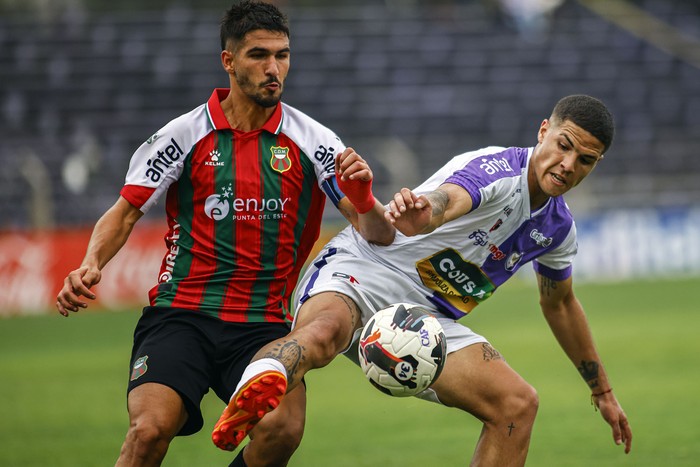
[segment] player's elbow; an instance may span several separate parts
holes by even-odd
[[[387,246],[393,243],[395,236],[396,230],[392,228],[390,229],[386,228],[376,232],[361,232],[362,236],[369,242],[381,246]]]

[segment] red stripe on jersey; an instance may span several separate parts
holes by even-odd
[[[308,217],[303,229],[302,236],[297,251],[297,262],[292,272],[287,276],[284,300],[285,305],[290,309],[290,299],[297,282],[299,274],[307,259],[319,236],[321,227],[322,216],[324,209],[326,197],[317,184],[314,184],[312,190],[312,198]]]
[[[296,284],[297,277],[313,245],[318,237],[325,198],[314,182],[311,204],[308,208],[309,217],[306,221],[299,245],[296,245],[295,228],[300,220],[296,214],[287,216],[280,220],[277,254],[275,260],[275,281],[271,282],[265,314],[265,319],[279,321],[282,303],[288,308],[290,297]],[[300,149],[285,135],[280,135],[278,145],[289,148],[289,156],[292,161],[291,168],[285,173],[281,180],[281,199],[289,197],[291,205],[287,210],[291,213],[297,213],[299,209],[299,195],[303,190],[302,184],[309,182],[304,179],[303,166],[300,160]]]
[[[193,182],[193,196],[192,205],[194,209],[191,220],[191,234],[193,238],[193,244],[191,250],[192,259],[186,285],[182,281],[170,306],[186,308],[198,307],[201,302],[207,281],[211,274],[216,271],[217,263],[213,240],[214,236],[214,221],[207,216],[203,208],[205,199],[216,191],[214,172],[207,169],[205,163],[212,150],[216,148],[217,132],[211,132],[196,144],[192,152],[190,163],[192,173],[190,178]]]
[[[155,188],[133,185],[126,185],[120,190],[120,195],[136,208],[140,209],[152,195],[155,191]]]
[[[321,231],[321,220],[323,216],[323,209],[326,204],[326,197],[317,184],[314,184],[311,194],[311,206],[309,206],[309,216],[306,221],[297,252],[297,262],[292,273],[287,276],[287,283],[285,297],[285,303],[289,304],[289,298],[291,296],[302,268],[315,244]]]
[[[295,234],[294,229],[299,220],[296,214],[287,216],[279,221],[278,245],[275,263],[274,281],[271,281],[264,315],[265,321],[278,321],[282,313],[280,299],[282,298],[286,305],[287,299],[281,295],[286,294],[285,287],[285,278],[293,268],[295,260]],[[280,135],[278,139],[278,146],[289,148],[288,157],[292,160],[290,169],[281,176],[280,199],[290,198],[290,205],[287,212],[294,213],[299,211],[299,194],[303,190],[302,185],[304,181],[303,167],[300,160],[300,152],[298,146],[291,141],[284,135]]]
[[[228,282],[227,291],[222,308],[226,310],[228,317],[221,319],[236,320],[231,315],[237,313],[232,310],[239,310],[240,316],[240,321],[245,321],[252,297],[251,292],[260,267],[262,221],[255,215],[254,218],[239,222],[234,221],[236,261],[236,268]],[[261,178],[261,164],[259,146],[259,131],[243,132],[234,129],[233,154],[234,185],[233,194],[234,199],[263,199],[263,190]]]
[[[149,303],[153,307],[158,294],[158,290],[161,283],[161,279],[166,275],[173,272],[167,262],[169,253],[178,254],[172,250],[179,235],[179,227],[176,220],[179,214],[179,206],[177,190],[179,182],[175,182],[170,186],[166,195],[166,203],[165,207],[167,216],[168,230],[164,238],[168,252],[163,259],[161,265],[157,283],[148,293]]]

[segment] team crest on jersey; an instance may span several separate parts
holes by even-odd
[[[505,269],[508,271],[513,271],[522,258],[523,254],[520,252],[513,252],[508,258],[505,265]]]
[[[271,167],[276,171],[280,173],[284,173],[290,169],[292,165],[292,162],[289,156],[289,147],[281,147],[273,146],[270,148],[272,156],[270,162]]]
[[[131,374],[130,381],[134,381],[140,377],[147,372],[148,368],[146,362],[148,357],[147,355],[137,359],[134,363]]]

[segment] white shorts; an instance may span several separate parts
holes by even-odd
[[[358,257],[345,250],[329,247],[321,251],[309,266],[299,282],[295,292],[294,302],[297,315],[304,302],[314,295],[325,292],[338,292],[351,298],[361,310],[363,326],[379,310],[395,303],[405,302],[420,305],[436,316],[443,328],[445,334],[448,354],[477,343],[488,343],[487,339],[451,318],[440,313],[432,303],[416,286],[408,277],[368,259]],[[343,353],[359,366],[357,346],[361,329],[355,332],[352,343]],[[429,389],[416,396],[438,402],[432,390]]]

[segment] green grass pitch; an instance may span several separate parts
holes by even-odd
[[[539,390],[540,405],[527,464],[533,466],[695,466],[700,458],[700,371],[698,366],[700,319],[700,279],[692,279],[577,286],[576,291],[588,314],[589,320],[618,398],[629,416],[634,433],[633,452],[626,457],[621,446],[615,446],[608,427],[590,405],[589,394],[577,372],[558,347],[539,310],[533,281],[510,283],[463,321],[487,337],[515,369]],[[132,332],[139,313],[133,312],[82,312],[65,320],[57,314],[0,320],[0,466],[40,466],[69,467],[114,465],[127,427],[125,392]],[[480,424],[468,414],[411,398],[399,399],[385,396],[365,382],[359,369],[340,357],[327,368],[307,374],[309,405],[305,438],[290,466],[466,466],[480,432]],[[209,439],[211,429],[224,405],[211,393],[204,399],[205,427],[199,434],[174,440],[164,466],[196,466],[227,465],[233,455],[217,450]]]

